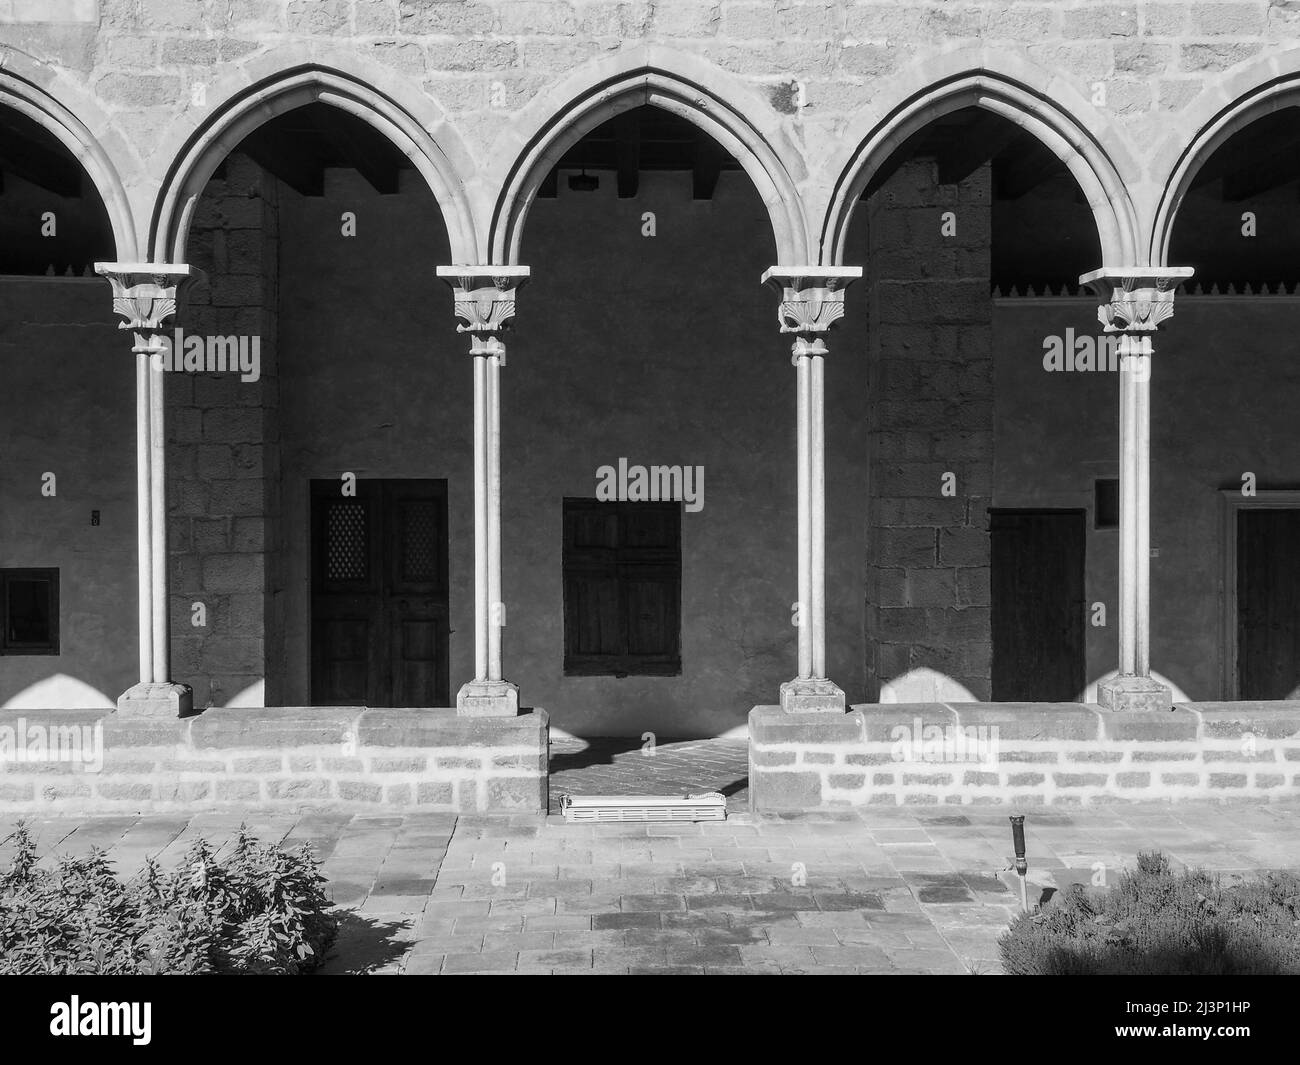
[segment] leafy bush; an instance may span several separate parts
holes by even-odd
[[[308,847],[292,852],[255,840],[241,828],[228,857],[219,861],[207,841],[196,839],[178,868],[164,872],[152,858],[140,874],[124,882],[116,876],[103,851],[96,849],[87,857],[61,857],[48,869],[39,866],[36,846],[23,823],[11,837],[15,851],[10,870],[0,876],[0,974],[97,974],[304,973],[320,965],[339,927],[322,888],[325,881]]]
[[[1254,879],[1226,885],[1218,878],[1197,870],[1174,874],[1162,853],[1141,853],[1134,871],[1125,871],[1112,889],[1087,889],[1075,884],[1029,914],[1019,916],[998,943],[1008,973],[1039,975],[1203,975],[1300,974],[1300,875],[1272,871]]]

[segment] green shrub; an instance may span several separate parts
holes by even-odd
[[[1179,975],[1300,974],[1300,875],[1272,871],[1254,879],[1228,884],[1199,870],[1173,874],[1165,857],[1158,853],[1142,853],[1135,870],[1124,872],[1113,889],[1086,889],[1077,884],[1015,920],[998,943],[1005,969],[1012,974],[1055,975]]]
[[[303,973],[319,966],[337,933],[337,923],[323,890],[324,880],[308,846],[292,853],[252,838],[241,828],[228,857],[218,860],[208,842],[196,839],[177,868],[165,872],[151,859],[139,875],[123,882],[115,875],[104,853],[96,848],[88,857],[60,857],[49,870],[39,865],[35,843],[22,823],[11,837],[15,853],[9,872],[0,875],[0,974],[96,974]]]

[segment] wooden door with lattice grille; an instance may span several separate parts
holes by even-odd
[[[432,707],[449,705],[448,533],[446,480],[419,479],[357,479],[355,495],[342,495],[341,479],[311,482],[311,700],[314,705]]]

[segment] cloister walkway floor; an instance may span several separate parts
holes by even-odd
[[[343,931],[325,972],[432,974],[477,973],[999,973],[995,941],[1016,909],[1007,810],[924,807],[757,822],[744,812],[714,824],[572,825],[555,816],[353,815],[331,812],[115,816],[32,819],[44,851],[82,853],[101,846],[122,872],[138,869],[149,854],[174,863],[196,835],[221,843],[244,821],[258,837],[314,845],[343,916]],[[1028,813],[1027,834],[1033,891],[1117,874],[1141,849],[1161,849],[1177,863],[1230,873],[1300,866],[1300,805],[1251,806],[1161,805]],[[0,840],[8,835],[16,816],[0,818]]]
[[[550,813],[558,813],[560,797],[563,793],[598,795],[623,795],[634,794],[679,795],[716,790],[726,796],[729,816],[748,810],[748,744],[746,740],[706,739],[646,742],[636,737],[619,738],[552,739],[550,749]]]

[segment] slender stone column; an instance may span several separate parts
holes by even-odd
[[[1117,677],[1098,686],[1098,703],[1104,708],[1117,711],[1150,711],[1171,709],[1171,691],[1150,676],[1149,564],[1150,560],[1150,388],[1153,350],[1152,335],[1162,322],[1172,316],[1176,286],[1193,275],[1192,268],[1101,268],[1079,278],[1101,298],[1098,316],[1107,333],[1119,333],[1120,381],[1120,562],[1118,616],[1119,668]]]
[[[457,326],[458,332],[470,332],[474,370],[474,501],[475,527],[475,679],[463,685],[456,696],[459,714],[483,716],[515,716],[519,713],[518,687],[503,678],[501,629],[507,623],[501,583],[500,371],[506,360],[506,348],[501,336],[515,313],[515,292],[529,277],[528,266],[442,266],[437,273],[453,288],[455,314],[466,322]]]
[[[133,330],[136,362],[137,514],[138,533],[139,683],[118,697],[118,711],[138,716],[178,716],[192,710],[192,691],[188,686],[170,681],[166,486],[165,475],[166,442],[163,358],[167,350],[162,323],[176,312],[179,289],[203,274],[186,264],[95,263],[95,271],[109,280],[113,293],[113,311],[124,318],[118,328]]]
[[[844,313],[844,289],[863,274],[860,267],[771,267],[762,276],[762,281],[781,294],[778,318],[781,333],[795,333],[791,360],[796,369],[796,409],[798,525],[796,622],[798,626],[798,658],[796,678],[781,685],[780,702],[786,713],[842,712],[846,709],[845,693],[827,678],[825,619],[825,570],[824,358],[828,350],[820,334],[827,332]]]

